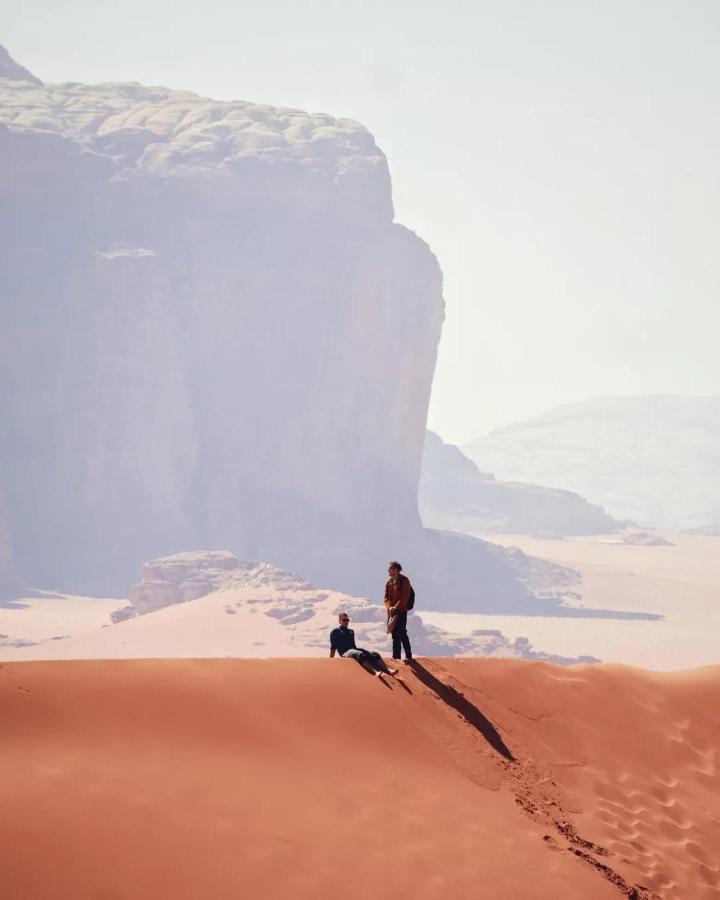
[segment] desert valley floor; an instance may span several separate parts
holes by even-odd
[[[487,539],[505,546],[516,546],[528,554],[557,562],[578,572],[582,579],[571,589],[580,595],[580,602],[584,607],[660,614],[659,620],[473,615],[423,612],[424,621],[456,633],[469,633],[476,628],[497,628],[511,639],[521,635],[546,652],[564,655],[593,655],[607,662],[621,662],[658,670],[678,670],[720,662],[720,538],[683,535],[667,535],[672,544],[665,546],[633,546],[620,543],[617,536],[593,536],[551,540],[518,535],[482,535]]]

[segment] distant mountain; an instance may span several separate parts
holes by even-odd
[[[691,397],[654,395],[637,397],[601,397],[586,402],[562,406],[528,420],[496,430],[462,447],[465,453],[482,468],[493,470],[499,478],[525,481],[575,491],[594,502],[601,503],[611,515],[672,531],[689,530],[707,534],[717,527],[720,504],[720,397]]]
[[[419,503],[421,516],[426,527],[472,533],[548,534],[573,535],[606,533],[620,530],[624,524],[610,517],[601,506],[589,503],[575,493],[526,483],[499,481],[491,474],[483,472],[456,446],[444,443],[434,432],[427,432],[419,492]]]

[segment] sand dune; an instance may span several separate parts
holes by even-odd
[[[5,663],[0,666],[0,692],[4,737],[0,750],[0,861],[7,900],[206,898],[366,897],[608,898],[628,896],[689,900],[720,896],[720,806],[717,738],[720,731],[720,668],[663,676],[615,666],[564,667],[506,660],[425,660],[403,673],[405,684],[383,685],[348,660],[245,660],[113,660]]]
[[[125,601],[88,601],[88,617],[83,621],[81,598],[45,600],[31,608],[0,610],[0,628],[15,632],[4,642],[0,633],[0,660],[14,661],[29,660],[232,657],[252,658],[328,656],[330,629],[335,626],[339,609],[349,612],[359,645],[389,651],[390,645],[382,604],[333,591],[320,591],[306,583],[223,589],[202,597],[112,624],[110,612]],[[415,653],[430,656],[497,656],[507,658],[547,659],[554,662],[573,662],[573,657],[550,656],[524,642],[511,642],[497,632],[466,637],[424,625],[423,617],[413,612],[409,623]],[[61,639],[47,637],[50,625],[61,630],[77,627],[77,632]],[[38,635],[40,642],[28,645],[22,640],[28,633]],[[67,608],[70,614],[63,620],[63,610]]]

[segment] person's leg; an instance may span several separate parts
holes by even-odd
[[[370,660],[373,666],[378,670],[386,674],[393,675],[397,673],[397,670],[391,669],[389,668],[380,654],[376,652],[370,652]]]
[[[369,654],[365,651],[361,649],[350,649],[341,655],[345,658],[355,659],[365,670],[375,676],[381,676],[383,673],[375,668]]]
[[[393,659],[401,660],[401,630],[400,623],[398,620],[392,633],[392,637]]]
[[[400,614],[394,634],[397,634],[399,644],[405,651],[406,659],[412,659],[412,652],[408,634],[407,631],[407,612],[405,612]],[[399,659],[401,655],[399,646],[396,658]]]
[[[405,651],[406,660],[412,659],[412,651],[408,633],[405,629],[402,636],[402,644]]]

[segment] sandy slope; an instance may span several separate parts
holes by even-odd
[[[234,657],[251,658],[328,656],[329,632],[337,623],[338,610],[346,610],[351,617],[358,645],[390,653],[391,639],[387,636],[384,608],[380,603],[331,591],[319,591],[309,585],[267,585],[225,589],[184,603],[174,604],[113,625],[106,609],[104,623],[98,625],[96,613],[88,617],[87,623],[77,622],[79,630],[66,638],[46,640],[31,646],[20,646],[15,642],[0,646],[0,660],[15,661],[25,660]],[[511,658],[538,658],[534,647],[513,645],[502,636],[484,635],[464,637],[426,627],[421,615],[411,613],[409,628],[415,654],[433,656],[495,656]],[[7,611],[15,617],[13,627],[22,628],[21,616],[27,616],[26,627],[47,634],[43,608]],[[62,611],[58,608],[54,618],[61,621]],[[62,608],[65,601],[51,601]]]
[[[30,597],[21,597],[16,600],[0,603],[0,659],[4,648],[12,648],[14,643],[62,640],[71,635],[93,632],[112,622],[111,612],[127,604],[126,600],[46,593]]]
[[[597,898],[632,896],[633,883],[647,886],[634,896],[690,899],[720,897],[720,810],[717,738],[720,731],[720,669],[663,677],[620,667],[557,667],[549,664],[485,660],[432,660],[405,672],[405,685],[384,686],[349,661],[337,660],[121,660],[5,663],[0,666],[0,701],[5,739],[0,746],[0,861],[7,900],[188,898],[382,897]]]
[[[89,621],[85,629],[61,641],[47,641],[31,647],[13,648],[0,648],[0,659],[123,658],[229,656],[253,657],[327,655],[329,630],[336,624],[337,616],[334,611],[342,595],[332,592],[319,593],[313,589],[305,594],[323,598],[316,604],[323,612],[322,640],[314,649],[307,640],[297,639],[296,628],[287,626],[278,618],[263,614],[267,607],[266,601],[276,600],[280,614],[282,605],[296,598],[294,593],[268,587],[261,589],[241,589],[217,592],[187,603],[169,606],[152,613],[113,625],[106,617],[107,628]],[[114,608],[125,605],[126,601],[115,601]]]

